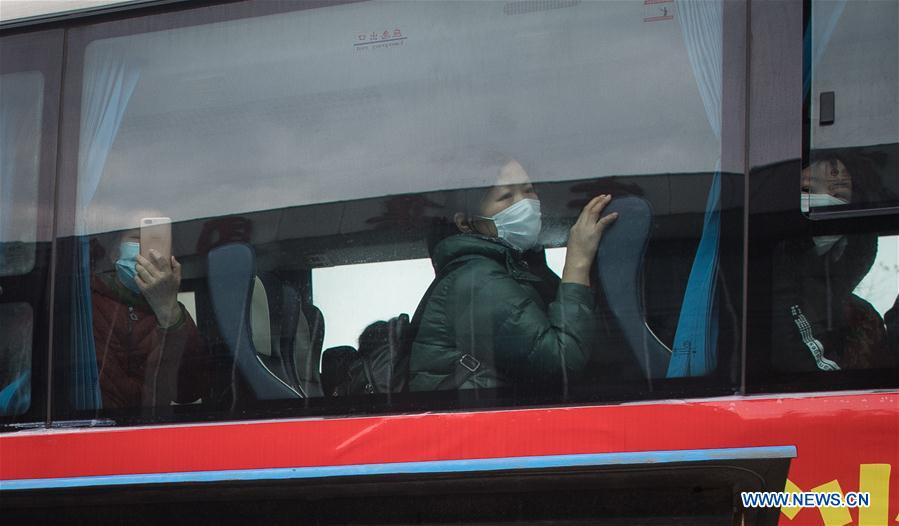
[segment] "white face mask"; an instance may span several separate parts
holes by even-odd
[[[804,193],[801,197],[801,211],[807,213],[811,207],[816,208],[845,205],[850,203],[843,199],[828,194]],[[812,238],[815,245],[815,250],[818,255],[823,255],[830,251],[844,236],[842,235],[829,235],[825,236],[816,236]]]
[[[540,201],[536,199],[523,199],[491,217],[481,217],[484,219],[493,221],[496,228],[498,237],[502,239],[518,250],[523,252],[536,246],[542,226]]]
[[[819,208],[832,206],[847,205],[849,202],[843,199],[828,194],[806,193],[801,194],[801,211],[805,213],[809,212],[810,208]]]

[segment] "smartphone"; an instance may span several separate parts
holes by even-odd
[[[167,217],[150,217],[140,219],[140,252],[143,257],[149,258],[149,250],[154,250],[165,260],[170,259],[172,254],[171,249],[171,219]]]

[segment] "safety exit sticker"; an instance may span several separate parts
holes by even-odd
[[[381,29],[374,31],[357,32],[353,46],[358,53],[372,49],[383,49],[402,46],[406,43],[407,37],[399,26],[392,29]]]
[[[676,10],[674,0],[644,0],[643,11],[643,22],[656,22],[669,21],[674,19]]]

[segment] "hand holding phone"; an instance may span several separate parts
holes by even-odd
[[[182,313],[177,301],[177,294],[180,286],[181,274],[181,265],[172,257],[171,242],[171,219],[166,216],[140,219],[140,256],[137,266],[137,282],[143,294],[156,316],[161,327],[169,327],[179,323]],[[157,256],[151,256],[151,251],[155,252]]]

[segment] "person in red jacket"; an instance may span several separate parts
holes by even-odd
[[[181,279],[181,266],[174,257],[166,259],[151,249],[148,259],[140,255],[139,230],[134,230],[121,234],[106,252],[116,271],[95,274],[92,278],[93,333],[98,364],[100,389],[104,408],[164,407],[176,403],[194,403],[202,400],[208,384],[205,353],[196,325],[184,307],[177,300]]]

